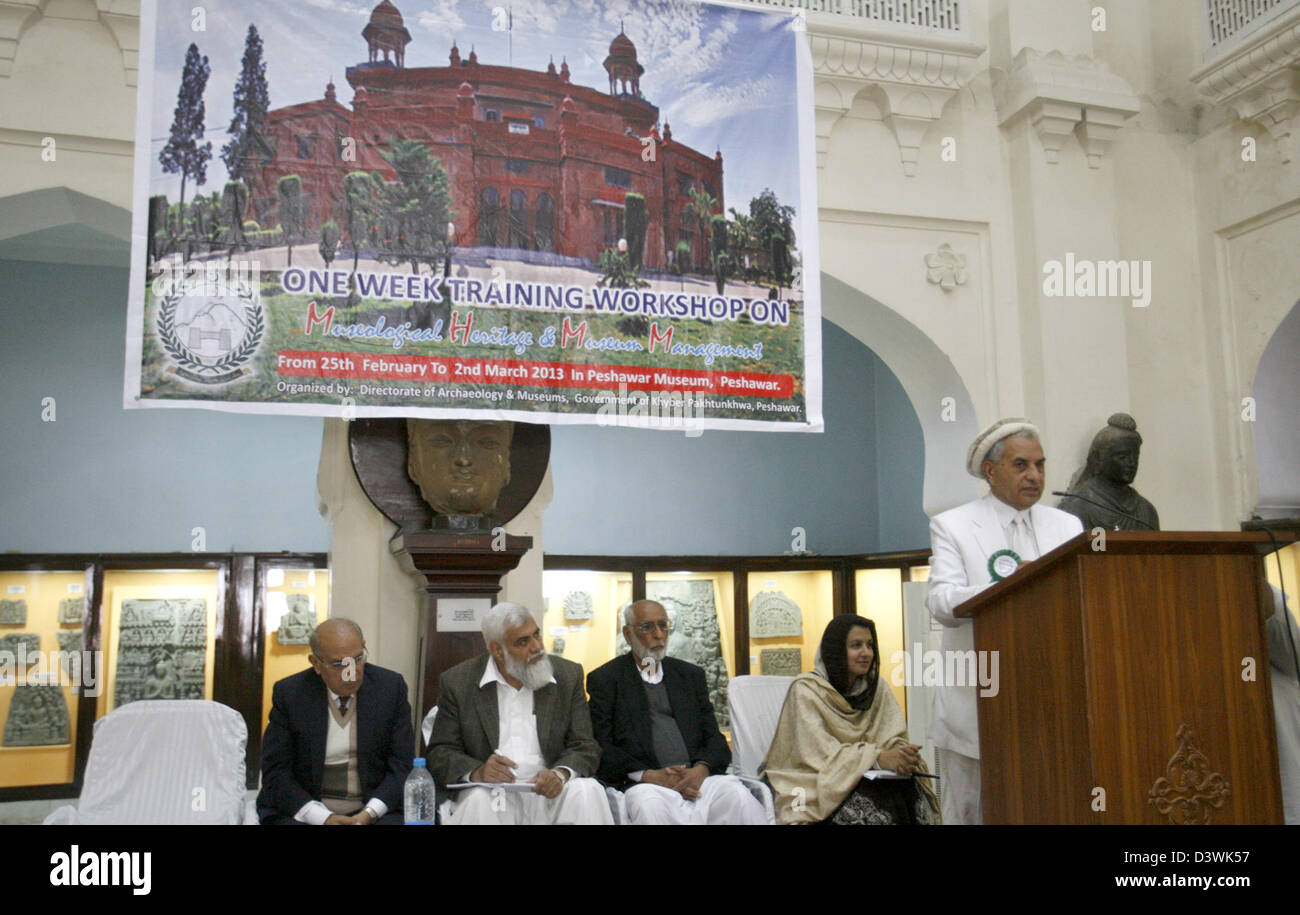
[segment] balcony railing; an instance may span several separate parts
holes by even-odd
[[[1205,57],[1209,58],[1218,55],[1287,10],[1295,7],[1300,0],[1203,0],[1204,10],[1203,24],[1206,43]]]
[[[804,9],[810,12],[837,14],[876,22],[957,33],[966,31],[964,0],[739,0],[743,2],[759,6]]]

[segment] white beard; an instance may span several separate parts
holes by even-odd
[[[656,649],[648,649],[634,638],[630,644],[631,650],[639,668],[652,675],[662,664],[667,652],[667,646]],[[649,663],[648,659],[653,659],[653,663]]]
[[[648,657],[660,663],[666,656],[667,650],[666,646],[656,649],[649,649],[642,645],[639,640],[634,639],[630,644],[631,649],[634,656],[638,662],[642,661]]]
[[[553,666],[548,656],[543,651],[540,660],[532,663],[520,662],[507,652],[505,656],[505,674],[521,682],[523,688],[533,692],[547,685],[553,677]]]

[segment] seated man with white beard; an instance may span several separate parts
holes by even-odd
[[[598,778],[625,791],[629,818],[633,824],[716,824],[763,825],[767,821],[762,805],[739,779],[724,774],[732,755],[716,721],[702,668],[666,655],[670,624],[666,611],[660,603],[644,599],[623,607],[624,635],[633,650],[592,671],[588,679],[594,730],[602,752]]]
[[[490,652],[449,669],[441,676],[438,712],[427,755],[429,769],[441,788],[465,782],[531,786],[527,788],[466,788],[453,792],[457,799],[449,824],[613,824],[603,787],[593,777],[601,752],[593,736],[580,665],[545,653],[539,626],[527,609],[516,603],[499,603],[486,613],[480,625]]]

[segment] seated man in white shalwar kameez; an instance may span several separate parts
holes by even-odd
[[[451,787],[455,802],[450,824],[613,824],[603,787],[593,777],[599,758],[599,746],[593,737],[581,665],[545,653],[538,624],[526,608],[514,603],[500,603],[483,615],[482,630],[490,651],[447,670],[440,679],[439,707],[428,752],[429,768],[441,789]],[[456,789],[456,785],[468,782],[479,786]]]

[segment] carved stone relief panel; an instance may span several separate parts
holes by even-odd
[[[593,618],[594,608],[592,595],[586,591],[576,590],[570,592],[563,597],[564,616],[566,620],[585,620]],[[621,619],[617,623],[621,626]]]
[[[81,680],[82,660],[80,653],[82,649],[82,630],[63,630],[55,633],[62,656],[60,660],[65,674],[72,683],[79,685]],[[74,685],[74,690],[80,687]]]
[[[2,599],[0,603],[0,625],[25,625],[27,618],[27,602],[23,599]]]
[[[60,601],[58,612],[58,623],[63,624],[81,624],[83,620],[84,598],[68,598]]]
[[[8,651],[17,659],[21,645],[28,657],[34,655],[39,651],[40,641],[40,633],[11,633],[0,637],[0,652]]]
[[[761,672],[765,675],[796,676],[802,672],[802,654],[799,648],[765,648],[760,651]]]
[[[308,644],[310,635],[317,625],[316,614],[310,595],[302,593],[291,593],[286,595],[288,611],[280,620],[277,632],[277,642],[282,645],[295,645]]]
[[[25,747],[67,744],[69,740],[69,714],[62,688],[57,685],[30,685],[22,684],[15,688],[4,729],[3,747]]]
[[[80,651],[82,642],[82,630],[64,630],[56,633],[60,651],[69,652]]]
[[[115,704],[119,706],[140,699],[204,699],[206,628],[206,602],[201,599],[123,600],[115,688]]]
[[[781,591],[764,591],[758,593],[750,602],[750,638],[798,637],[802,635],[802,612],[798,605]]]
[[[646,597],[664,606],[674,626],[668,644],[668,654],[696,664],[704,670],[712,706],[720,729],[728,730],[730,726],[727,696],[728,673],[721,649],[719,629],[712,582],[707,580],[646,582]]]

